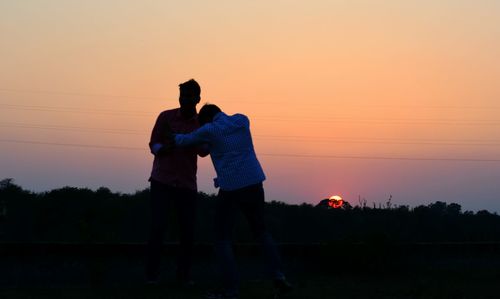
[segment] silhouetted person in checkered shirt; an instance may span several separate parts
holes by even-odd
[[[248,220],[254,236],[262,245],[273,282],[277,291],[282,292],[290,291],[291,287],[283,274],[279,255],[271,235],[267,232],[264,220],[264,195],[263,182],[266,178],[264,173],[255,153],[251,135],[249,119],[244,114],[227,115],[215,105],[207,104],[202,107],[199,114],[200,128],[188,134],[175,134],[175,147],[181,147],[208,144],[211,158],[217,174],[215,181],[215,186],[220,188],[217,198],[215,224],[215,249],[222,275],[223,289],[208,294],[206,298],[238,298],[239,290],[239,279],[231,244],[231,233],[234,226],[237,209],[241,210]]]

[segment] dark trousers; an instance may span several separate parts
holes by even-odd
[[[189,279],[193,252],[195,219],[197,192],[192,190],[177,188],[166,185],[153,180],[151,182],[151,223],[149,239],[147,247],[146,274],[147,278],[153,280],[158,279],[160,271],[161,255],[161,251],[164,237],[167,226],[167,217],[168,213],[171,209],[175,209],[179,223],[180,234],[179,235],[179,249],[177,259],[177,279],[184,281]]]
[[[237,293],[239,284],[238,273],[231,245],[231,237],[237,214],[239,209],[244,214],[250,226],[254,236],[260,243],[264,254],[271,277],[275,279],[283,279],[284,275],[281,269],[280,257],[271,235],[267,232],[264,219],[264,190],[262,184],[258,184],[231,191],[220,190],[217,199],[216,208],[215,231],[215,249],[218,260],[224,286],[228,292],[232,292]]]

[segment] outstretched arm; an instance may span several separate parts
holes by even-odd
[[[184,147],[194,145],[209,144],[211,140],[210,127],[211,126],[207,124],[192,132],[188,134],[175,134],[175,145],[179,147]]]

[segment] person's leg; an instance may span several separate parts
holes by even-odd
[[[196,219],[196,210],[197,192],[189,190],[178,190],[176,198],[175,197],[179,222],[180,235],[179,236],[179,250],[177,260],[177,279],[182,283],[189,283],[190,279],[194,242],[194,235]]]
[[[154,282],[158,280],[160,272],[161,253],[161,249],[166,228],[167,202],[169,194],[167,187],[159,182],[151,181],[151,190],[150,188],[151,198],[150,204],[151,210],[151,221],[149,238],[147,246],[146,267],[146,279],[149,281]]]
[[[231,295],[238,294],[239,290],[239,277],[235,260],[232,248],[232,232],[235,220],[235,192],[228,192],[220,190],[216,202],[215,225],[215,251],[221,274],[223,285],[227,293]]]
[[[254,236],[261,244],[264,255],[266,259],[269,271],[273,279],[279,280],[283,280],[285,277],[282,271],[281,259],[271,234],[266,229],[264,213],[265,200],[264,191],[262,184],[258,184],[245,188],[243,194],[238,198],[238,202],[243,213],[246,217],[248,221]]]

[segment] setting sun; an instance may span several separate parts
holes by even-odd
[[[334,195],[329,198],[329,206],[336,209],[339,208],[341,208],[343,205],[343,199],[342,197],[338,195]]]

